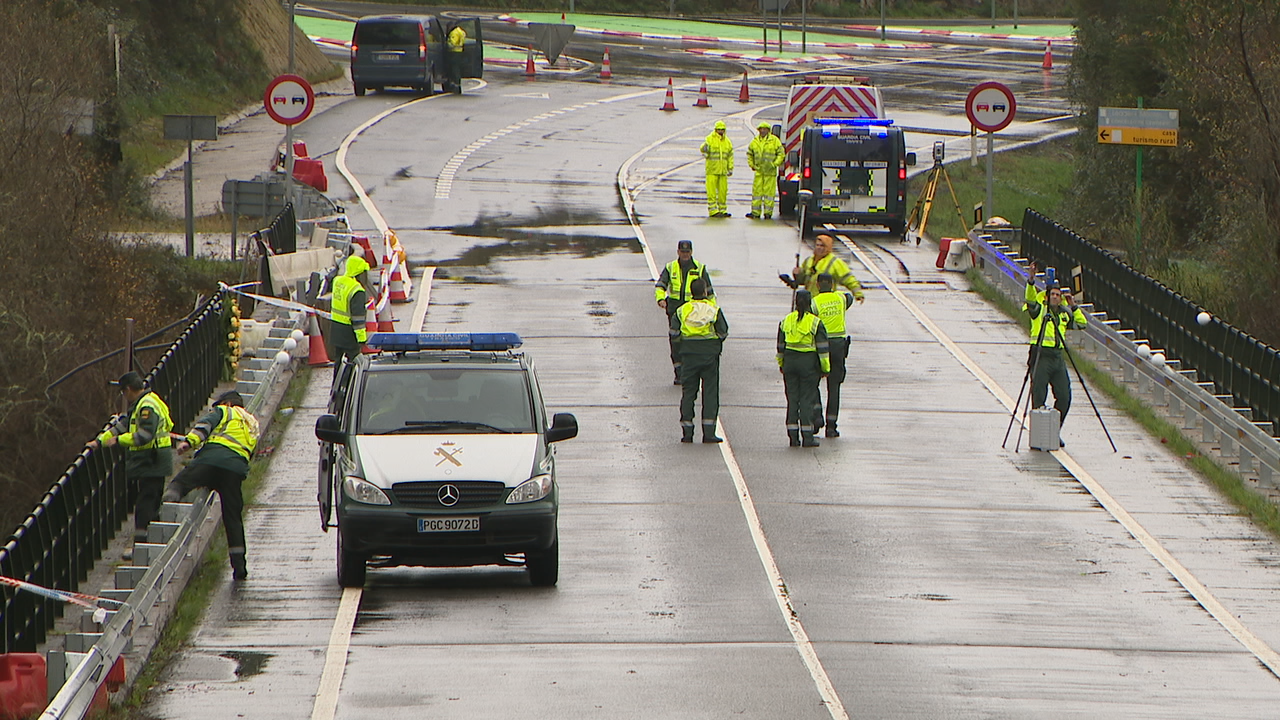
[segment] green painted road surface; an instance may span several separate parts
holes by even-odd
[[[641,33],[659,35],[704,37],[760,42],[763,33],[759,27],[732,25],[696,21],[604,15],[580,14],[567,14],[565,22],[584,29]],[[871,45],[874,41],[847,36],[815,32],[808,32],[805,39],[812,43],[832,43],[848,45]],[[560,23],[561,13],[520,12],[509,14],[512,18],[523,21],[545,23]],[[783,41],[801,43],[801,32],[783,31]],[[768,39],[771,47],[776,47],[778,33],[775,25],[769,32]],[[789,52],[784,55],[801,55]],[[794,22],[789,16],[787,22]]]

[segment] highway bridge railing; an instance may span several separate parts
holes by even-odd
[[[1091,320],[1083,332],[1068,334],[1071,343],[1122,386],[1177,427],[1205,453],[1274,501],[1280,500],[1280,438],[1276,438],[1273,420],[1255,420],[1253,408],[1241,405],[1234,395],[1220,392],[1216,382],[1201,379],[1201,371],[1144,332],[1139,332],[1127,321],[1102,310],[1092,290],[1099,285],[1096,272],[1087,271],[1088,257],[1079,262],[1085,286],[1083,309]],[[1041,264],[1055,265],[1069,277],[1075,256],[1048,250],[1033,237],[1030,243],[1024,226],[1021,255],[1005,243],[977,232],[971,233],[967,243],[975,264],[986,280],[1011,299],[1021,303],[1029,272],[1028,247]],[[1189,316],[1193,324],[1198,311]],[[1214,353],[1202,357],[1219,359]]]
[[[1211,314],[1208,324],[1200,325],[1196,317],[1205,310],[1154,279],[1136,271],[1118,257],[1058,223],[1028,208],[1022,222],[1022,254],[1039,262],[1042,266],[1055,266],[1062,280],[1078,275],[1086,299],[1098,309],[1121,322],[1152,347],[1163,348],[1165,356],[1181,359],[1183,366],[1196,369],[1198,380],[1213,383],[1215,394],[1231,396],[1235,407],[1248,407],[1255,421],[1270,423],[1270,435],[1280,436],[1280,352]]]
[[[86,578],[132,509],[136,493],[125,480],[125,451],[117,446],[81,452],[50,488],[40,502],[0,548],[0,575],[47,587],[75,592]],[[175,427],[184,428],[191,424],[223,374],[227,349],[227,327],[223,312],[227,298],[218,293],[204,302],[147,376],[147,383],[169,403]],[[6,587],[0,600],[0,653],[36,651],[64,610],[61,601]]]

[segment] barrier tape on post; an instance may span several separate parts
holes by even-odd
[[[81,593],[44,587],[36,584],[0,575],[0,584],[7,585],[19,590],[30,592],[48,598],[104,612],[108,609],[112,609],[124,605],[122,601]],[[110,603],[112,608],[105,608],[100,603]]]

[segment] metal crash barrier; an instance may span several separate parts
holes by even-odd
[[[1280,489],[1280,440],[1275,435],[1275,415],[1256,417],[1254,407],[1239,402],[1245,398],[1259,402],[1265,412],[1267,384],[1250,378],[1214,382],[1211,372],[1225,365],[1246,370],[1252,354],[1242,363],[1224,350],[1199,340],[1189,341],[1190,329],[1165,330],[1169,345],[1152,339],[1160,321],[1148,319],[1145,333],[1095,307],[1095,296],[1133,291],[1128,282],[1114,281],[1104,284],[1097,269],[1058,250],[1047,250],[1033,238],[1029,246],[1043,264],[1056,265],[1064,276],[1079,266],[1086,303],[1080,304],[1091,320],[1085,331],[1072,335],[1071,343],[1081,349],[1101,369],[1183,431],[1208,454],[1216,455],[1223,465],[1270,494]],[[1000,291],[1020,303],[1023,298],[1029,260],[1016,254],[1008,244],[975,232],[970,235],[969,248],[975,253],[977,269]],[[1187,351],[1209,367],[1209,372],[1194,366],[1173,347],[1201,349]],[[1048,220],[1028,210],[1027,217],[1033,233]],[[1174,327],[1184,309],[1175,312],[1170,304],[1162,317]],[[1133,283],[1150,280],[1125,267]],[[1024,228],[1023,253],[1028,252],[1028,230]],[[1099,248],[1105,262],[1119,261]],[[1197,312],[1190,312],[1188,319],[1195,324]],[[1153,305],[1141,312],[1160,312]],[[1263,379],[1275,379],[1275,372]]]

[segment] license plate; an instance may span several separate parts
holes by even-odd
[[[380,63],[394,63],[399,62],[400,57],[400,53],[375,53],[373,57],[374,61]]]
[[[438,532],[471,532],[480,530],[480,517],[450,517],[448,518],[418,518],[418,529],[419,533]]]

